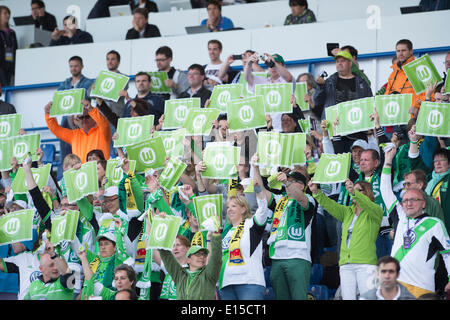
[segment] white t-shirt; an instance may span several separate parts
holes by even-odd
[[[31,283],[35,280],[42,274],[39,268],[40,264],[37,252],[35,254],[30,251],[27,251],[15,256],[4,258],[3,259],[4,262],[12,263],[16,265],[19,269],[19,274],[20,286],[18,295],[18,299],[22,300],[28,291]]]

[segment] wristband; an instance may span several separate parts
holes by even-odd
[[[416,141],[409,141],[413,144],[418,144],[418,140]]]
[[[58,257],[59,256],[55,253],[54,255],[50,257],[52,260]]]
[[[53,201],[57,200],[57,196],[56,195],[52,198],[50,199]]]

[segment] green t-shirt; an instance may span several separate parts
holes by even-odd
[[[73,289],[66,288],[61,282],[61,277],[53,281],[46,283],[42,282],[42,276],[32,282],[28,291],[23,300],[74,300],[74,293]],[[65,280],[63,278],[63,283]]]

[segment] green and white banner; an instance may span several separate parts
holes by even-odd
[[[231,133],[235,132],[264,127],[266,127],[266,121],[265,116],[263,96],[253,96],[248,98],[233,100],[228,104],[227,116],[229,127],[228,131]]]
[[[220,113],[220,109],[210,108],[192,108],[188,110],[188,114],[184,123],[183,126],[186,130],[186,135],[190,136],[203,135],[209,135],[212,128],[212,121],[217,119]]]
[[[370,130],[374,128],[374,123],[370,120],[370,116],[373,112],[374,101],[373,97],[364,98],[345,102],[338,104],[338,117],[339,121],[337,127],[337,135],[347,135],[353,133]]]
[[[153,218],[146,249],[157,249],[172,250],[179,228],[182,222],[182,218],[177,216],[168,215],[163,218],[156,216]]]
[[[439,103],[433,102],[423,101],[420,108],[417,119],[416,124],[416,133],[420,135],[430,136],[445,137],[450,137],[450,128],[449,124],[450,114],[450,103]]]
[[[183,98],[181,99],[173,99],[165,100],[164,118],[163,127],[164,130],[169,129],[177,129],[182,127],[186,119],[188,113],[188,109],[193,108],[201,108],[201,98]]]
[[[32,240],[33,236],[33,224],[34,210],[28,209],[8,213],[0,217],[0,245],[4,245],[19,242],[27,241]]]
[[[309,106],[308,101],[307,103],[304,99],[304,96],[308,93],[307,88],[307,86],[306,82],[297,82],[295,88],[295,92],[294,92],[296,99],[297,104],[298,104],[302,111],[306,111],[310,109]]]
[[[319,160],[313,179],[313,183],[320,183],[324,184],[337,183],[343,182],[348,178],[351,162],[351,153],[345,153],[343,154],[322,154]]]
[[[241,92],[241,96],[244,97],[248,97],[253,96],[256,94],[255,93],[248,90],[248,86],[246,80],[245,81],[244,71],[242,71],[240,75],[239,82],[241,84],[242,84]],[[267,78],[269,77],[269,73],[267,72],[252,72],[253,76],[256,77]]]
[[[240,154],[240,147],[235,147],[230,145],[226,145],[220,142],[213,142],[207,144],[204,153],[203,161],[207,169],[201,174],[203,178],[214,179],[233,179],[237,178],[237,165],[239,164]]]
[[[33,161],[37,161],[39,157],[36,153],[36,150],[40,147],[40,143],[41,137],[39,133],[35,134],[29,134],[11,137],[10,140],[12,151],[11,156],[14,156],[17,160],[20,165],[26,157],[28,153],[31,153]]]
[[[306,119],[299,119],[298,121],[299,125],[302,130],[303,133],[310,134],[311,128],[311,123],[310,116],[307,116]]]
[[[218,218],[220,225],[222,225],[222,216],[223,194],[215,194],[213,195],[207,195],[194,197],[193,200],[195,211],[195,216],[198,222],[200,232],[201,231],[206,231],[203,225],[203,222],[210,218],[214,216]]]
[[[52,219],[52,224],[51,237],[50,242],[55,245],[63,241],[73,241],[75,237],[79,218],[79,211],[67,210],[65,214],[56,216]]]
[[[153,125],[154,121],[154,115],[145,115],[147,116],[142,116],[126,118],[119,118],[117,128],[118,139],[114,141],[114,147],[124,147],[136,144],[145,140],[151,137],[151,129]]]
[[[31,168],[32,173],[34,179],[40,190],[41,190],[43,186],[47,185],[48,179],[50,175],[51,168],[51,164],[50,163],[38,168]],[[11,189],[13,190],[15,194],[28,194],[28,188],[26,182],[25,173],[23,167],[19,167],[16,175],[11,185]]]
[[[157,170],[163,168],[166,157],[166,153],[164,145],[160,136],[156,138],[151,138],[137,144],[127,147],[127,152],[130,160],[136,160],[136,167],[135,169],[136,173],[145,173],[146,170],[151,168]]]
[[[64,178],[66,186],[68,201],[70,203],[74,203],[79,200],[89,195],[94,194],[98,192],[98,188],[97,165],[96,161],[90,161],[83,164],[79,170],[71,169],[63,173]]]
[[[183,157],[184,149],[183,139],[185,138],[186,134],[186,128],[182,128],[172,131],[155,131],[152,138],[161,137],[167,156],[172,157],[176,157],[181,158]]]
[[[411,83],[416,94],[419,94],[425,91],[427,84],[432,84],[436,82],[441,84],[442,80],[440,75],[428,54],[421,57],[410,62],[402,67],[410,82]]]
[[[121,166],[121,162],[119,158],[113,158],[115,159],[111,159],[107,160],[105,175],[107,179],[107,181],[105,185],[105,190],[109,187],[114,186],[118,186],[123,177],[124,172]],[[130,171],[134,173],[135,172],[136,162],[135,160],[129,160],[129,167]]]
[[[334,105],[327,108],[325,108],[325,118],[327,121],[327,128],[330,139],[334,136],[333,127],[333,123],[338,115],[338,105]]]
[[[10,139],[0,139],[0,171],[7,171],[11,170],[12,145]]]
[[[389,126],[407,124],[410,119],[409,109],[412,104],[412,94],[394,94],[390,95],[379,95],[375,96],[375,105],[377,112],[379,116],[380,126]]]
[[[306,163],[306,156],[304,150],[306,143],[306,133],[292,133],[290,134],[294,136],[293,157],[292,164],[295,165],[305,165]]]
[[[210,99],[209,107],[218,109],[222,112],[227,112],[227,107],[229,102],[233,100],[240,99],[242,90],[242,84],[224,84],[222,85],[218,85],[214,86]]]
[[[449,79],[450,77],[448,76],[447,75],[444,87],[444,94],[450,94],[450,81]]]
[[[2,139],[10,137],[19,135],[19,131],[22,127],[22,114],[18,113],[14,114],[0,115],[0,139]]]
[[[293,91],[293,83],[282,83],[280,84],[255,84],[255,95],[264,95],[265,113],[292,113],[293,108],[290,102],[290,97]]]
[[[129,80],[130,77],[117,73],[104,70],[100,72],[100,73],[95,82],[94,88],[91,92],[91,97],[98,97],[107,100],[111,100],[117,102],[119,99],[119,92],[125,88]]]
[[[75,115],[83,113],[83,108],[82,101],[85,96],[85,88],[78,88],[80,89],[75,89],[60,91],[55,91],[53,98],[52,106],[50,110],[50,116],[53,117],[63,115]]]
[[[288,167],[293,167],[294,143],[294,135],[286,133],[280,133],[271,131],[267,132],[259,131],[258,136],[257,148],[258,162],[259,166],[275,167],[273,166]]]
[[[167,191],[170,191],[177,183],[187,166],[184,162],[175,157],[171,157],[165,167],[161,173],[159,179],[159,185]]]
[[[163,71],[157,71],[155,72],[146,72],[150,75],[151,79],[151,84],[152,82],[151,89],[152,93],[158,93],[160,94],[165,93],[170,94],[171,92],[171,88],[167,86],[166,87],[165,80],[168,80],[168,77],[167,72]]]

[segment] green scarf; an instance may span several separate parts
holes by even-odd
[[[433,169],[432,175],[432,179],[429,181],[425,190],[426,193],[431,196],[432,193],[437,184],[447,175],[450,173],[450,169],[445,172],[440,174],[436,173]]]

